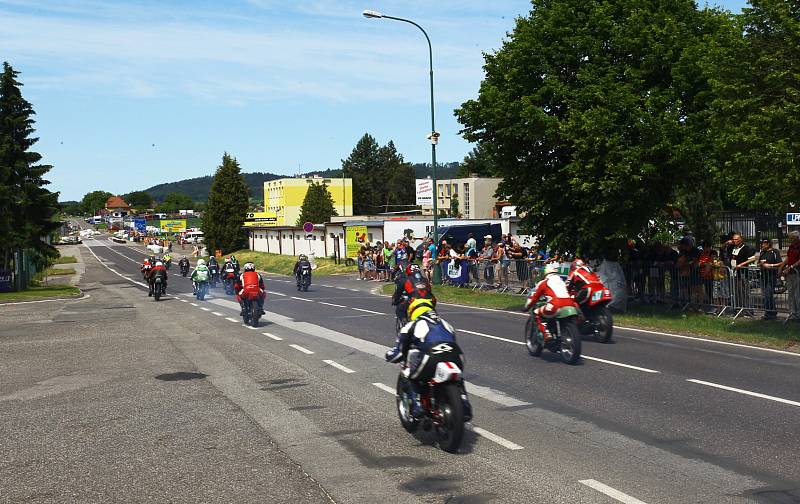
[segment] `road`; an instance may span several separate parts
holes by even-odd
[[[368,292],[375,284],[337,277],[315,278],[310,292],[298,294],[291,279],[268,275],[268,312],[258,330],[242,326],[237,303],[216,289],[204,303],[192,299],[190,281],[171,273],[167,298],[157,304],[147,297],[137,272],[143,249],[99,239],[86,241],[81,255],[87,266],[82,284],[90,299],[48,304],[39,317],[25,318],[32,305],[0,307],[2,359],[0,405],[15,407],[0,423],[12,441],[1,447],[0,477],[9,482],[8,500],[52,500],[75,494],[78,500],[134,500],[291,502],[530,502],[645,503],[800,502],[800,355],[617,328],[614,345],[585,342],[583,363],[567,367],[552,354],[533,359],[521,344],[523,314],[442,305],[439,312],[458,329],[459,342],[467,357],[466,374],[475,416],[463,453],[451,456],[431,446],[425,434],[410,436],[398,423],[391,394],[398,369],[380,358],[394,339],[394,315],[387,298]],[[199,379],[167,381],[155,377],[180,372],[203,374]],[[53,481],[43,481],[39,468],[45,463]]]

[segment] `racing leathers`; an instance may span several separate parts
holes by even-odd
[[[308,268],[309,276],[311,273],[311,263],[306,259],[299,259],[295,264],[293,270],[293,274],[295,275],[298,288],[301,284],[301,274],[304,268]]]
[[[266,294],[262,276],[255,271],[245,271],[235,280],[234,287],[237,301],[239,302],[241,309],[240,315],[244,315],[248,300],[257,302],[262,313],[265,314],[263,306]]]
[[[162,280],[163,292],[166,293],[167,283],[167,277],[168,277],[166,268],[162,265],[156,264],[150,268],[149,272],[147,276],[149,287],[149,291],[148,296],[152,296],[156,277],[160,277]]]
[[[396,307],[396,317],[401,320],[406,320],[406,311],[411,300],[418,299],[430,299],[435,307],[436,303],[436,299],[433,293],[429,282],[422,272],[416,271],[409,275],[403,274],[398,275],[395,280],[395,291],[392,297],[392,305]]]
[[[533,292],[527,300],[525,306],[526,311],[531,309],[540,299],[545,303],[534,310],[537,326],[544,336],[545,341],[549,340],[551,336],[542,318],[549,318],[555,316],[559,309],[569,306],[577,307],[577,305],[567,289],[567,285],[558,274],[549,274],[537,284]]]
[[[422,413],[418,398],[425,384],[433,378],[438,362],[450,362],[456,365],[463,371],[463,353],[456,342],[455,330],[448,322],[440,318],[435,311],[430,310],[402,327],[394,347],[385,353],[385,358],[387,362],[397,363],[405,360],[407,368],[405,372],[412,386],[409,395],[413,402],[412,415],[418,418]],[[465,421],[470,421],[472,417],[472,412],[462,378],[461,383],[461,397],[464,404]]]
[[[210,276],[209,269],[206,265],[198,265],[192,272],[190,277],[193,283],[193,292],[197,292],[199,282],[207,282]]]
[[[142,274],[145,279],[148,279],[150,270],[151,270],[153,265],[147,257],[143,262],[142,267],[141,265],[140,270]]]
[[[598,275],[593,270],[587,266],[582,266],[575,269],[569,273],[566,284],[570,293],[577,295],[584,286],[591,285],[604,286]]]

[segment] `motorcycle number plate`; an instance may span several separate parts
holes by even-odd
[[[457,379],[461,372],[460,368],[454,364],[449,362],[441,362],[437,364],[434,376],[432,380],[435,383],[442,383],[456,379]]]
[[[603,295],[603,291],[597,291],[592,294],[592,301],[598,301],[602,299]]]

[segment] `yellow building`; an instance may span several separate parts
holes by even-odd
[[[294,226],[301,213],[301,209],[308,187],[313,183],[324,183],[331,194],[334,202],[334,207],[339,216],[353,216],[352,178],[324,178],[315,176],[313,177],[304,177],[286,178],[264,182],[264,202],[265,210],[275,212],[277,216],[276,226]]]

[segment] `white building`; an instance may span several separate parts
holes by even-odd
[[[444,210],[449,214],[453,200],[457,201],[459,215],[465,219],[481,219],[498,217],[496,207],[499,199],[494,195],[502,178],[467,177],[466,178],[437,180],[436,191],[437,204],[440,211]],[[432,205],[422,205],[422,211],[424,215],[432,215],[433,211]]]

